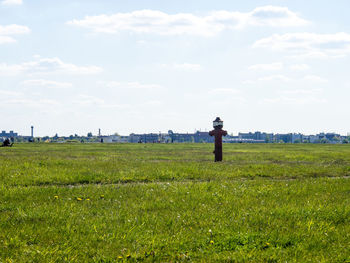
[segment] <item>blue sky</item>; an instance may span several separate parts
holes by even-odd
[[[223,117],[225,129],[236,135],[239,131],[296,132],[311,133],[336,131],[345,134],[350,132],[350,128],[347,122],[350,81],[348,74],[350,51],[350,21],[347,16],[349,1],[215,1],[182,0],[176,1],[126,1],[82,0],[78,1],[28,0],[0,0],[0,62],[1,130],[14,130],[24,135],[30,133],[30,126],[34,124],[36,135],[61,135],[97,133],[99,127],[104,134],[139,132],[165,132],[170,129],[182,132],[192,132],[196,129],[209,130],[213,119],[217,116]]]

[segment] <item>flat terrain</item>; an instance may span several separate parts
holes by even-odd
[[[147,261],[174,262],[178,261],[285,262],[350,262],[350,145],[230,144],[224,144],[224,163],[213,163],[213,145],[202,144],[17,144],[12,148],[0,148],[0,262],[88,262]]]

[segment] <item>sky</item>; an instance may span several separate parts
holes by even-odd
[[[90,132],[97,135],[99,127],[103,135],[154,132],[192,132],[196,130],[207,131],[212,128],[212,121],[219,115],[224,121],[224,129],[233,134],[240,132],[257,131],[280,133],[294,132],[308,134],[323,132],[337,132],[345,135],[350,132],[348,119],[349,111],[350,85],[349,71],[350,61],[350,21],[348,17],[350,2],[346,0],[269,0],[238,1],[234,0],[129,0],[0,0],[0,130],[13,130],[22,135],[30,135],[30,125],[34,126],[34,136],[86,134]]]

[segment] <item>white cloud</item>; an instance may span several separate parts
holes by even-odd
[[[13,38],[8,36],[1,36],[0,34],[0,44],[2,44],[13,43],[17,41]]]
[[[149,33],[163,35],[182,35],[213,36],[225,30],[239,29],[248,26],[263,26],[282,27],[299,26],[306,25],[308,22],[295,13],[285,7],[273,6],[256,7],[252,12],[245,12],[216,11],[206,16],[199,16],[189,13],[168,14],[157,10],[139,10],[127,13],[118,13],[111,15],[86,16],[84,19],[79,20],[77,19],[67,22],[67,24],[85,28],[97,33],[106,33],[113,34],[125,31],[136,33]]]
[[[127,104],[111,104],[107,102],[103,99],[98,97],[84,94],[80,94],[73,102],[75,104],[77,104],[81,106],[95,106],[100,108],[113,109],[123,109],[128,108],[131,106]]]
[[[39,94],[24,92],[4,90],[0,90],[0,95],[2,99],[1,101],[0,108],[6,108],[13,107],[17,109],[24,108],[45,109],[55,107],[60,104],[58,101],[41,97],[42,94]]]
[[[27,74],[31,75],[40,74],[60,73],[67,74],[80,74],[84,75],[89,74],[96,74],[102,72],[102,68],[95,66],[79,66],[72,64],[64,62],[58,58],[45,58],[35,57],[35,60],[19,64],[15,64],[11,65],[4,63],[0,63],[0,76],[12,76],[20,74]]]
[[[285,94],[306,95],[315,95],[320,93],[323,92],[323,89],[316,88],[314,89],[300,89],[284,90],[280,91],[281,93]]]
[[[282,81],[286,82],[290,81],[290,78],[287,77],[283,75],[269,75],[271,76],[267,76],[259,78],[258,81]]]
[[[249,25],[265,26],[282,27],[288,27],[303,26],[309,23],[309,22],[301,18],[298,14],[291,11],[286,7],[272,6],[265,6],[256,8],[251,12],[247,14],[246,23]]]
[[[323,83],[328,82],[328,80],[316,75],[307,75],[309,76],[305,76],[304,79],[304,80],[317,83]]]
[[[216,88],[218,89],[213,89],[209,91],[210,94],[227,95],[236,94],[240,92],[236,89],[228,88]]]
[[[306,64],[293,64],[295,65],[291,65],[290,68],[291,70],[296,71],[304,71],[310,69],[310,66]]]
[[[25,26],[13,24],[9,25],[4,26],[0,25],[0,35],[5,35],[9,36],[10,35],[14,35],[27,34],[31,32],[29,28]]]
[[[20,83],[25,86],[38,87],[55,88],[62,89],[69,88],[73,86],[72,83],[62,82],[53,81],[42,79],[33,79],[29,80],[26,80]]]
[[[282,82],[288,82],[299,83],[299,84],[304,82],[323,83],[328,82],[328,80],[319,76],[315,75],[309,75],[305,76],[302,78],[290,78],[284,75],[271,75],[267,76],[261,77],[255,80],[246,80],[241,82],[244,84],[254,84],[258,82],[258,81],[267,82],[277,81]]]
[[[177,70],[190,71],[200,71],[202,68],[200,64],[186,63],[175,63],[173,64],[162,64],[161,66],[165,68],[169,68]]]
[[[247,100],[245,97],[241,96],[229,96],[231,97],[226,96],[228,97],[223,97],[220,99],[213,100],[211,103],[214,108],[218,107],[219,108],[223,107],[224,106],[229,106],[233,104],[242,104],[247,102]]]
[[[105,101],[103,99],[93,96],[82,94],[78,96],[78,99],[74,100],[74,103],[82,105],[101,105],[105,104]]]
[[[109,88],[114,88],[129,89],[148,90],[158,89],[162,89],[163,87],[159,85],[155,84],[142,84],[138,82],[129,82],[125,83],[112,81],[110,82],[103,83],[105,82],[100,83],[103,85],[104,85]]]
[[[329,34],[303,33],[290,33],[281,35],[279,34],[275,34],[269,37],[265,38],[259,40],[254,43],[253,47],[258,48],[265,48],[270,49],[274,51],[283,51],[290,52],[292,55],[313,58],[342,57],[350,53],[350,34],[339,32],[341,33]]]
[[[2,97],[3,100],[5,96],[6,97],[9,96],[7,97],[20,96],[24,94],[20,92],[19,92],[4,90],[0,90],[0,94]]]
[[[0,76],[14,76],[24,72],[25,70],[23,66],[21,64],[9,65],[5,63],[0,63]]]
[[[34,99],[20,98],[16,98],[14,99],[9,99],[2,101],[1,105],[0,106],[17,106],[35,108],[46,108],[50,106],[56,106],[60,104],[57,101],[48,99]]]
[[[256,81],[254,80],[243,80],[241,83],[245,85],[251,85],[256,83]]]
[[[313,104],[326,103],[327,101],[326,99],[322,98],[316,98],[312,96],[308,97],[304,96],[293,97],[281,96],[282,97],[272,98],[267,98],[262,100],[262,103],[273,104],[278,104],[287,105],[285,104],[294,105],[298,105]]]
[[[149,100],[151,101],[147,101],[142,105],[140,106],[158,106],[163,105],[163,102],[162,102],[158,100]]]
[[[4,0],[0,3],[3,5],[22,5],[23,1],[21,0]]]
[[[248,69],[253,70],[259,70],[270,71],[274,71],[281,70],[283,68],[283,64],[281,63],[272,63],[268,64],[258,64],[250,66]]]
[[[11,43],[17,42],[16,41],[16,39],[12,36],[17,35],[29,34],[31,31],[28,27],[20,25],[13,24],[11,25],[5,25],[7,26],[0,25],[0,44]]]

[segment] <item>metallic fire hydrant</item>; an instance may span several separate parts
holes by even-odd
[[[222,136],[226,136],[227,135],[227,131],[223,130],[223,121],[219,118],[221,117],[217,117],[213,122],[213,124],[214,130],[210,131],[209,134],[211,136],[215,136],[215,149],[213,153],[215,154],[215,162],[223,161],[222,160]]]

